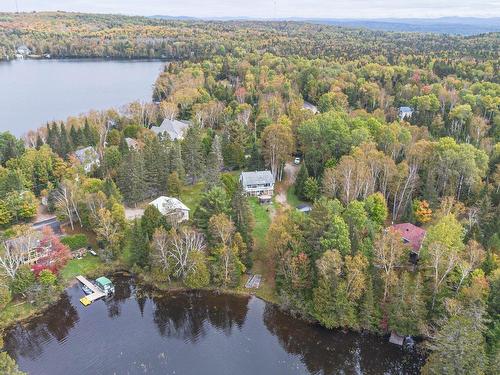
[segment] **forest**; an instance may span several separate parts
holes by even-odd
[[[0,267],[6,274],[0,290],[0,307],[19,295],[37,295],[54,286],[54,279],[64,262],[34,275],[22,265],[6,262],[14,256],[11,238],[30,231],[26,226],[35,215],[40,201],[45,200],[50,211],[71,227],[94,233],[104,262],[122,261],[136,273],[160,285],[182,285],[192,288],[239,288],[247,273],[265,264],[264,275],[275,299],[282,307],[331,329],[347,329],[419,337],[429,354],[422,372],[426,374],[496,374],[500,365],[500,132],[499,33],[467,37],[431,34],[378,32],[299,23],[174,21],[120,16],[55,13],[0,14],[0,54],[10,59],[19,45],[26,45],[34,54],[61,57],[158,58],[171,60],[156,80],[151,103],[131,103],[123,108],[96,112],[45,125],[18,139],[6,132],[0,134],[0,222],[3,232]],[[285,204],[275,201],[263,231],[256,200],[246,196],[238,179],[240,172],[269,169],[288,199]],[[127,220],[125,211],[164,194],[190,202],[191,221],[181,224],[171,221],[150,204],[141,219]],[[166,119],[191,121],[182,141],[159,136],[152,131]],[[414,253],[392,225],[409,223],[426,234]],[[91,146],[98,160],[88,174],[75,156],[74,151]],[[301,158],[295,181],[288,187],[286,167],[295,156]],[[294,209],[295,202],[308,203],[313,208],[308,215]]]

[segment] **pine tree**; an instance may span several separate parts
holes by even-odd
[[[66,130],[65,124],[62,121],[60,124],[60,138],[59,155],[64,158],[68,158],[67,157],[72,151],[72,146]]]
[[[146,140],[142,153],[144,159],[145,175],[147,185],[144,186],[147,196],[155,196],[166,191],[168,174],[169,174],[168,166],[167,162],[168,158],[168,151],[159,140],[157,136]]]
[[[204,168],[202,146],[202,135],[200,127],[197,125],[191,125],[187,131],[182,146],[182,154],[185,170],[187,175],[190,179],[193,185],[202,176]]]
[[[214,215],[223,213],[229,215],[230,211],[230,203],[225,190],[220,187],[215,187],[205,193],[204,194],[199,205],[196,210],[194,214],[194,219],[198,228],[207,230],[208,226],[209,219]]]
[[[238,184],[238,187],[234,193],[231,202],[233,217],[237,231],[240,233],[244,241],[249,248],[253,247],[252,246],[252,238],[251,234],[253,227],[254,222],[253,213],[245,193],[241,184]]]
[[[77,147],[81,146],[79,137],[79,133],[74,124],[72,124],[70,130],[70,140],[74,148],[79,148]]]
[[[372,332],[377,331],[378,327],[378,316],[374,298],[373,283],[371,277],[368,277],[365,291],[361,300],[358,312],[358,319],[360,328]]]
[[[129,242],[130,253],[131,255],[130,259],[132,264],[135,264],[142,268],[143,268],[149,265],[149,255],[150,251],[149,246],[149,239],[147,234],[143,228],[140,221],[136,219],[134,222],[130,231]]]
[[[180,179],[177,171],[174,171],[170,173],[170,174],[167,181],[167,191],[169,195],[170,196],[175,197],[179,197],[182,190],[182,183],[181,179]]]
[[[141,154],[136,151],[131,151],[124,159],[118,171],[117,180],[119,188],[123,195],[126,202],[130,204],[135,204],[145,199],[146,197],[146,192],[144,188],[145,184],[145,175],[144,160]]]
[[[216,134],[212,142],[211,150],[208,155],[207,165],[206,172],[206,185],[208,189],[220,185],[221,181],[220,182],[221,171],[223,167],[222,147],[219,136]]]
[[[169,170],[172,172],[177,172],[178,176],[182,182],[185,178],[185,173],[183,161],[182,156],[181,147],[179,143],[176,142],[171,145],[169,153],[169,157],[170,165]]]
[[[297,175],[297,177],[295,183],[295,195],[301,199],[305,199],[304,192],[304,187],[305,183],[309,176],[307,168],[306,169],[305,163],[302,163],[302,164]]]

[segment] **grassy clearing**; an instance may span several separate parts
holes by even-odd
[[[268,230],[271,223],[271,219],[269,214],[269,210],[273,208],[267,205],[260,205],[257,198],[253,197],[249,199],[249,201],[254,216],[255,224],[252,235],[259,249],[265,245],[265,241]]]
[[[183,187],[182,191],[180,195],[180,200],[187,206],[191,209],[191,216],[194,211],[199,204],[203,195],[203,191],[205,184],[204,182],[199,182],[195,184]]]
[[[103,263],[101,261],[98,257],[87,254],[81,259],[73,259],[69,261],[66,265],[60,272],[60,276],[64,283],[65,283],[78,275],[85,275],[92,274],[96,272],[103,267]]]
[[[288,190],[286,195],[288,204],[294,208],[301,204],[306,203],[306,202],[299,199],[298,197],[295,193],[295,186],[290,186]]]

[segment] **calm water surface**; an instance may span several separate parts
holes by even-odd
[[[158,61],[120,61],[98,60],[17,60],[10,62],[0,62],[0,131],[8,130],[18,137],[30,130],[37,128],[52,120],[64,120],[69,116],[77,115],[93,109],[101,110],[113,107],[118,108],[135,100],[150,101],[154,82],[165,63]]]
[[[58,303],[49,309],[43,316],[12,328],[6,335],[5,346],[10,355],[16,359],[21,369],[31,374],[49,375],[70,374],[232,374],[252,375],[271,374],[417,374],[423,358],[404,353],[398,348],[375,336],[330,331],[295,319],[257,298],[216,294],[209,292],[174,293],[157,296],[135,283],[134,279],[115,275],[116,294],[110,301],[98,301],[85,309],[79,302],[82,292],[78,286],[69,288]]]

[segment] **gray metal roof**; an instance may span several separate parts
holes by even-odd
[[[241,181],[244,186],[253,185],[274,184],[274,178],[270,170],[266,170],[264,171],[242,172],[241,177]]]
[[[98,160],[98,155],[96,151],[92,146],[89,146],[75,151],[75,156],[79,159],[81,163],[85,163],[92,162],[96,160]]]
[[[159,127],[154,126],[150,129],[157,134],[161,134],[166,132],[172,140],[181,139],[184,137],[184,133],[191,123],[187,121],[172,120],[168,119],[164,119],[162,123]]]

